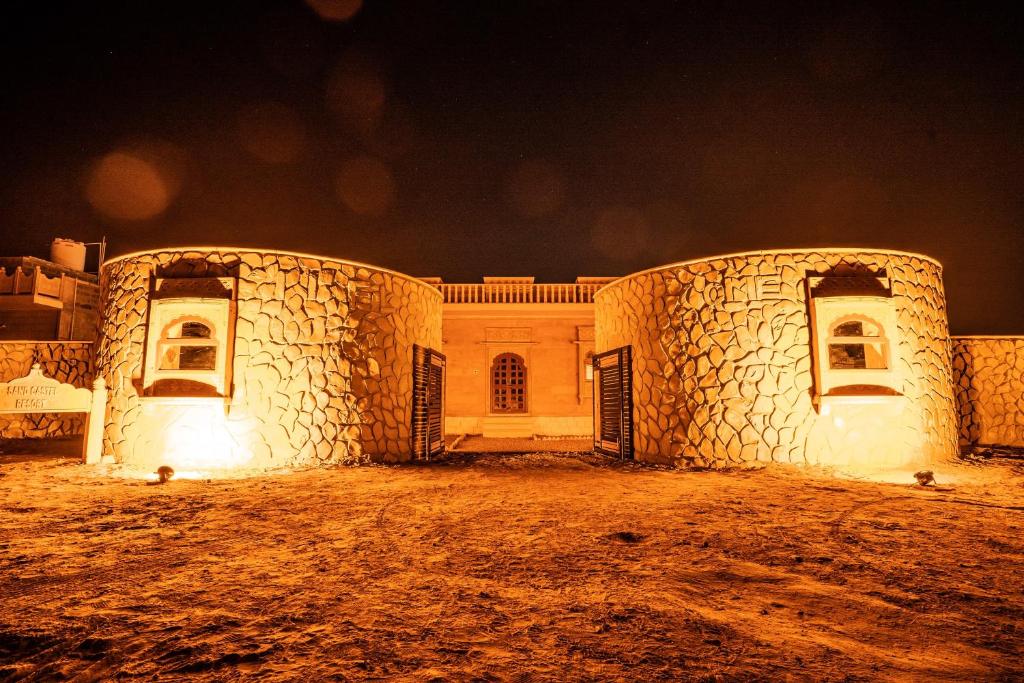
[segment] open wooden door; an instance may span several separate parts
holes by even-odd
[[[594,451],[623,459],[632,459],[633,455],[632,430],[631,347],[626,346],[593,356],[594,388]]]
[[[413,409],[411,431],[412,453],[414,459],[428,459],[444,452],[444,392],[446,359],[444,355],[430,348],[414,345],[413,350]]]

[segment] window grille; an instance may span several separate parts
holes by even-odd
[[[527,409],[527,372],[523,357],[513,353],[504,353],[494,359],[491,370],[492,389],[491,394],[492,398],[491,405],[492,412],[499,413],[525,413]]]

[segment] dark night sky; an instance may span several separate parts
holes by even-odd
[[[154,246],[221,243],[312,251],[455,281],[477,281],[482,274],[534,274],[542,281],[570,280],[577,275],[617,275],[681,259],[741,250],[794,246],[863,245],[925,252],[943,261],[954,333],[1024,333],[1024,111],[1021,19],[983,3],[859,4],[494,1],[389,3],[368,0],[350,21],[326,21],[303,1],[234,3],[210,1],[190,6],[181,2],[8,2],[0,31],[5,102],[0,112],[0,254],[44,254],[55,234],[91,241],[107,234],[113,254]],[[345,0],[309,0],[338,9]]]

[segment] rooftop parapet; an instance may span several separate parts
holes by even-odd
[[[12,275],[14,270],[20,268],[25,271],[39,270],[50,277],[64,275],[90,283],[97,283],[98,279],[95,274],[77,270],[40,258],[29,256],[22,256],[18,257],[0,257],[0,269]]]
[[[439,283],[434,285],[442,292],[445,304],[592,304],[594,294],[603,284],[606,279],[601,277],[602,282],[570,283],[534,283],[532,278],[496,278],[500,280],[529,280],[525,282],[514,281],[500,282],[488,281],[482,284],[472,283]]]

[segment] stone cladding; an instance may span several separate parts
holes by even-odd
[[[959,438],[961,448],[969,448],[976,445],[1024,447],[1024,337],[991,337],[953,337],[953,374],[960,420]]]
[[[121,463],[152,464],[162,437],[146,417],[156,413],[163,422],[176,420],[174,401],[141,396],[137,388],[142,371],[151,278],[237,277],[237,302],[232,369],[233,388],[226,404],[224,422],[234,453],[229,461],[254,467],[270,468],[409,459],[413,344],[441,348],[441,295],[436,289],[416,279],[374,267],[334,259],[282,252],[216,248],[195,248],[135,253],[106,262],[101,273],[103,317],[96,364],[110,389],[103,452]],[[167,404],[155,412],[147,406]]]
[[[832,464],[871,463],[894,465],[952,457],[956,449],[956,421],[946,308],[940,265],[930,258],[911,254],[865,250],[793,250],[730,255],[670,265],[624,277],[603,287],[595,296],[598,352],[631,344],[633,356],[634,441],[637,460],[701,467],[741,466],[761,462]],[[896,312],[896,367],[903,396],[881,412],[872,406],[848,406],[826,417],[813,405],[814,377],[806,277],[824,275],[882,275],[890,277]]]

